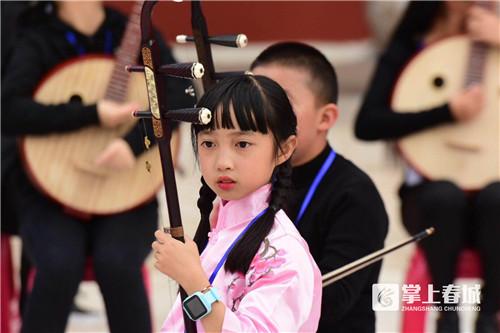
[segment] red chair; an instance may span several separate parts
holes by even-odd
[[[18,293],[15,287],[10,240],[10,235],[2,233],[1,236],[1,321],[0,332],[9,333],[16,331],[19,323],[18,305]]]
[[[423,252],[418,246],[411,260],[405,279],[405,284],[418,284],[421,288],[420,295],[426,296],[428,291],[428,284],[431,284],[431,278],[427,268],[427,263]],[[478,253],[474,250],[466,249],[462,251],[459,257],[456,278],[477,278],[482,276],[482,270]],[[402,333],[421,333],[425,332],[426,319],[427,315],[427,311],[402,311]],[[415,302],[414,305],[424,305],[419,302]]]

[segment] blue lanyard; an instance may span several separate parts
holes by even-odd
[[[250,227],[266,212],[268,208],[266,208],[256,216],[245,228],[238,236],[229,247],[221,259],[212,273],[209,279],[210,284],[212,284],[218,272],[227,259],[228,256],[231,251],[236,244],[243,236]]]
[[[300,208],[300,210],[296,219],[294,222],[295,225],[298,226],[298,224],[306,210],[314,194],[322,179],[325,175],[336,158],[336,152],[332,149],[329,155],[323,164],[321,168],[315,177],[308,191]]]
[[[76,50],[79,56],[84,55],[86,52],[85,48],[79,43],[78,42],[77,38],[75,33],[71,31],[67,31],[65,35],[65,36],[67,40]],[[109,54],[113,54],[113,48],[112,33],[110,30],[106,30],[105,37],[105,53]]]

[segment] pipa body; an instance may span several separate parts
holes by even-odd
[[[162,184],[159,156],[157,149],[152,149],[139,156],[136,164],[132,169],[118,172],[94,165],[94,160],[114,138],[122,137],[134,125],[135,121],[114,129],[109,129],[98,126],[92,126],[66,133],[57,133],[39,136],[28,136],[24,138],[21,145],[24,164],[34,184],[43,192],[53,199],[70,209],[80,213],[104,215],[122,212],[138,206],[154,197]],[[34,94],[34,98],[37,102],[48,105],[68,102],[72,96],[79,96],[84,105],[92,104],[103,98],[109,83],[115,64],[114,59],[106,56],[88,55],[61,64],[44,79]],[[147,93],[143,75],[126,73],[130,76],[125,96],[125,101],[139,101],[145,110],[148,106]],[[146,160],[152,165],[149,173],[145,168]]]
[[[467,122],[442,125],[407,136],[398,141],[398,146],[405,160],[422,175],[431,180],[449,179],[465,190],[476,190],[500,178],[500,51],[496,48],[475,45],[467,36],[454,36],[429,45],[413,58],[403,70],[394,88],[391,105],[396,112],[413,112],[438,106],[448,102],[452,96],[472,83],[481,81],[484,89],[485,99],[484,108],[477,117]]]

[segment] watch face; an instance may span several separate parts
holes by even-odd
[[[206,307],[204,305],[198,297],[192,297],[185,302],[184,306],[186,310],[189,314],[191,318],[198,318],[205,314],[207,311]]]

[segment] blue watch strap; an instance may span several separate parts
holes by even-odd
[[[205,294],[202,294],[206,297],[205,298],[209,304],[212,304],[221,299],[217,289],[214,287],[210,287]]]
[[[220,301],[220,295],[215,287],[210,287],[204,293],[200,292],[196,292],[186,298],[183,303],[182,306],[184,310],[190,318],[191,320],[195,321],[200,319],[211,313],[212,308],[212,304],[217,301]],[[201,304],[205,311],[204,313],[201,313],[199,307],[197,310],[191,309],[189,305],[191,305],[195,298],[198,299]],[[190,310],[194,310],[193,312]]]

